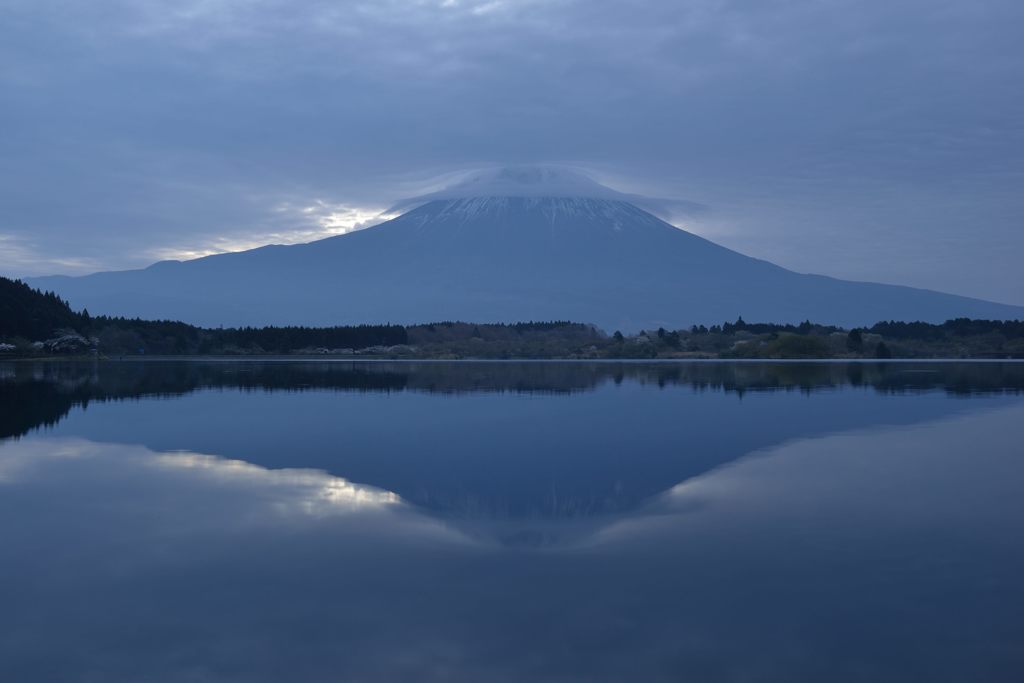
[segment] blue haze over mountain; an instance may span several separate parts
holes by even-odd
[[[55,276],[30,279],[30,285],[58,292],[77,308],[86,307],[93,313],[173,319],[204,325],[325,325],[380,322],[413,323],[447,320],[486,322],[562,319],[593,323],[608,331],[716,323],[742,316],[749,321],[794,322],[805,320],[851,326],[891,319],[939,322],[953,317],[1024,318],[1024,308],[909,287],[846,281],[818,275],[801,274],[732,251],[664,222],[640,205],[656,210],[659,202],[616,192],[574,172],[542,168],[495,170],[444,190],[398,204],[407,213],[372,228],[299,245],[277,245],[183,261],[162,261],[144,269],[101,273],[80,277]]]

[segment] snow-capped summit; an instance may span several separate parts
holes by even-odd
[[[493,198],[544,198],[617,200],[631,203],[658,214],[668,213],[670,204],[675,211],[685,213],[699,213],[705,208],[697,203],[680,200],[666,200],[621,192],[596,181],[585,172],[572,167],[543,165],[486,168],[461,175],[441,189],[402,200],[395,204],[389,213],[400,213],[432,201],[445,200]]]
[[[409,211],[376,227],[300,245],[274,246],[180,262],[162,262],[141,270],[33,279],[31,285],[51,290],[94,313],[182,320],[205,325],[416,323],[444,320],[484,322],[565,319],[596,324],[608,331],[718,323],[741,316],[750,321],[799,322],[804,320],[845,325],[866,325],[889,319],[939,321],[960,316],[980,318],[1024,318],[1024,308],[905,287],[843,281],[822,276],[799,274],[725,248],[666,223],[621,194],[572,169],[512,167],[476,173],[443,190],[402,202]]]
[[[420,204],[433,200],[484,197],[556,197],[625,199],[627,196],[597,182],[583,172],[570,167],[548,166],[510,166],[484,169],[466,174],[453,183],[440,190],[402,201],[398,205]]]

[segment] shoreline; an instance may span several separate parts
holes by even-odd
[[[927,358],[917,357],[897,358],[730,358],[708,357],[654,358],[583,358],[561,357],[539,358],[504,358],[470,357],[457,358],[423,357],[362,356],[301,354],[233,355],[135,355],[116,358],[89,356],[0,357],[0,362],[136,363],[149,362],[233,362],[246,363],[269,362],[282,363],[293,362],[364,363],[575,363],[602,364],[660,364],[715,363],[757,364],[772,363],[798,364],[802,363],[825,364],[882,364],[905,363],[925,364],[932,363],[1024,363],[1024,358],[961,358],[943,357]]]

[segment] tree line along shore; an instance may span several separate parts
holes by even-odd
[[[606,332],[584,323],[565,321],[502,323],[442,322],[413,325],[365,325],[322,327],[281,326],[229,328],[203,328],[181,322],[91,315],[87,310],[76,311],[52,292],[40,292],[19,281],[0,277],[0,358],[28,358],[96,356],[114,358],[161,355],[321,355],[399,358],[649,359],[694,358],[753,359],[1024,358],[1024,321],[955,319],[940,323],[885,321],[866,327],[848,329],[806,321],[800,324],[747,323],[741,317],[734,322],[672,330],[662,328],[631,333]]]

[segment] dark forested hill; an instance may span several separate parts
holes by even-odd
[[[33,340],[52,337],[58,329],[80,327],[83,317],[72,310],[66,302],[52,292],[41,292],[30,287],[21,281],[0,277],[0,338],[9,337],[20,337]]]

